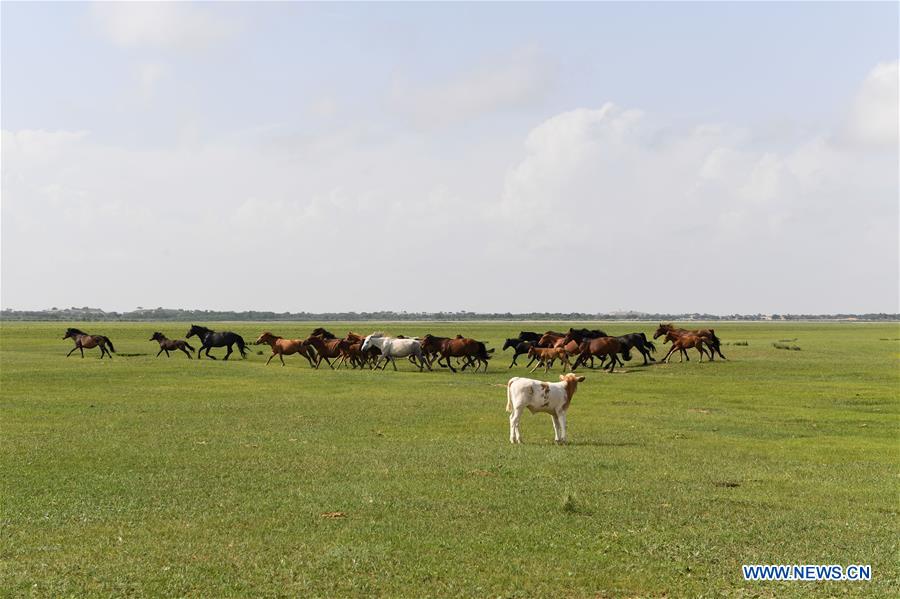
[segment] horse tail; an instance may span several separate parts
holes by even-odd
[[[656,348],[652,341],[648,340],[644,333],[640,333],[644,348],[648,349],[651,353],[656,351]]]
[[[235,335],[236,337],[236,343],[243,358],[245,355],[245,343],[243,339],[240,335]]]
[[[100,336],[109,347],[109,348],[114,354],[116,351],[114,348],[113,344],[109,338],[105,336]]]
[[[710,335],[717,350],[720,346],[720,340],[716,335],[713,329],[710,329]]]

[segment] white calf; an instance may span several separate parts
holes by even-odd
[[[553,420],[556,443],[566,443],[566,413],[579,382],[585,381],[585,377],[570,373],[560,376],[560,382],[550,383],[526,378],[516,377],[509,380],[507,386],[507,393],[508,399],[506,411],[510,413],[510,443],[521,443],[521,436],[519,430],[519,421],[525,407],[533,413],[540,412],[549,413]]]

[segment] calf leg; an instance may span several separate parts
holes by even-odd
[[[510,414],[510,442],[514,444],[521,443],[521,437],[519,428],[519,424],[522,412],[521,407],[513,407],[513,410]]]
[[[567,415],[565,411],[563,411],[558,414],[559,427],[560,431],[560,437],[559,442],[562,444],[567,444]]]
[[[561,440],[560,431],[560,424],[557,413],[553,413],[551,414],[554,430],[554,441],[559,444]]]

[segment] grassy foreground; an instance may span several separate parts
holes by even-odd
[[[498,348],[488,374],[420,373],[404,362],[400,372],[314,371],[296,355],[264,367],[269,347],[259,346],[246,361],[188,361],[184,355],[154,358],[158,345],[146,341],[155,329],[182,338],[186,324],[83,324],[85,331],[108,334],[119,353],[113,361],[64,355],[72,346],[58,323],[3,323],[0,334],[0,586],[4,596],[501,596],[505,597],[658,596],[896,596],[900,590],[898,498],[900,494],[900,326],[867,324],[714,324],[725,345],[726,362],[640,366],[639,355],[621,374],[588,371],[569,412],[569,446],[555,447],[549,416],[524,416],[522,446],[509,445],[504,385],[509,376],[527,374],[499,350],[503,338],[524,329],[544,330],[569,324],[471,323],[327,324],[334,333],[384,331],[395,334],[467,334]],[[742,563],[872,564],[872,582],[745,583],[740,568]],[[216,324],[253,340],[265,328],[284,336],[304,336],[316,325],[308,323]],[[614,334],[654,328],[651,324],[596,324]],[[772,344],[781,341],[802,351],[776,349]]]

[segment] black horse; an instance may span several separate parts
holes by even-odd
[[[627,350],[633,348],[638,350],[644,358],[644,365],[648,365],[648,360],[655,361],[651,354],[656,350],[655,345],[647,339],[645,334],[641,332],[636,332],[617,337]]]
[[[227,346],[227,353],[222,360],[227,360],[233,351],[232,346],[237,345],[242,358],[246,358],[245,347],[246,344],[241,336],[235,333],[229,331],[217,332],[202,326],[196,325],[192,325],[186,336],[186,338],[196,335],[201,341],[201,346],[196,353],[199,360],[203,351],[205,350],[206,356],[211,359],[217,359],[209,354],[210,348]]]
[[[538,340],[530,341],[523,341],[519,338],[507,338],[502,349],[504,351],[508,348],[513,348],[514,350],[513,360],[508,368],[511,368],[517,364],[517,358],[521,355],[527,355],[531,347],[535,346]],[[535,360],[533,357],[526,367],[530,367]]]
[[[524,331],[520,331],[518,337],[518,341],[523,341],[538,342],[542,336],[542,334],[534,332]]]
[[[591,339],[608,336],[607,333],[601,330],[589,330],[585,328],[579,329],[575,329],[570,327],[569,334],[573,335],[573,337],[579,345],[585,338]]]

